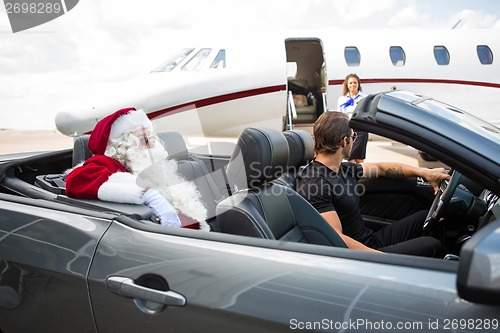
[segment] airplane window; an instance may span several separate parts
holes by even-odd
[[[345,47],[344,55],[345,57],[346,62],[348,66],[359,66],[360,64],[361,59],[359,50],[355,47]]]
[[[211,68],[226,68],[226,56],[225,49],[221,49],[218,53],[216,57],[212,63],[210,67]]]
[[[391,46],[389,51],[391,60],[394,66],[404,66],[406,60],[406,56],[404,50],[399,46]]]
[[[169,72],[171,71],[190,54],[194,49],[195,48],[184,48],[184,49],[172,57],[167,61],[158,67],[152,70],[152,72]]]
[[[449,65],[450,61],[450,56],[448,50],[443,46],[434,46],[434,56],[436,61],[438,65]]]
[[[181,69],[185,71],[196,71],[201,69],[208,57],[211,52],[212,48],[204,48],[197,52],[195,56],[188,61]]]
[[[484,45],[478,45],[477,48],[477,53],[481,64],[486,65],[492,64],[493,60],[493,54],[491,50],[488,46]]]

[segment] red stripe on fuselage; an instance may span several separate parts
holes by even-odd
[[[195,108],[196,107],[203,107],[216,104],[238,99],[256,96],[271,93],[282,91],[286,90],[286,85],[281,85],[259,88],[226,94],[203,99],[186,103],[163,109],[157,111],[151,112],[148,115],[150,119],[154,119],[167,114],[174,114]]]
[[[203,107],[238,99],[256,96],[276,92],[282,91],[286,89],[286,85],[281,85],[259,88],[215,96],[170,107],[152,112],[148,114],[149,118],[153,119],[164,116],[167,114],[171,115],[198,107]],[[451,84],[477,86],[497,88],[500,88],[500,84],[496,83],[475,81],[440,79],[425,79],[403,78],[378,78],[374,79],[363,79],[362,84],[385,83],[420,83],[424,84],[428,83],[437,84]],[[329,86],[342,85],[344,80],[329,80]]]
[[[459,80],[443,79],[425,79],[403,78],[395,78],[389,79],[378,78],[374,79],[362,79],[362,84],[375,83],[420,83],[443,84],[454,84],[461,85],[480,86],[485,87],[500,88],[500,84],[496,83],[476,81]],[[328,85],[341,85],[344,80],[330,80]]]

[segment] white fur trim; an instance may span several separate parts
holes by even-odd
[[[109,138],[114,139],[127,132],[132,132],[145,128],[152,130],[153,126],[152,123],[144,112],[144,111],[140,109],[135,111],[131,111],[128,113],[121,116],[116,119],[111,128]]]
[[[211,229],[209,224],[208,223],[204,221],[200,221],[200,230],[205,231],[210,231]]]
[[[98,198],[101,200],[120,203],[143,204],[142,197],[144,190],[136,184],[136,176],[130,173],[124,172],[117,172],[109,177],[108,181],[101,185],[98,190]]]

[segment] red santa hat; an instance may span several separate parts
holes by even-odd
[[[133,107],[121,109],[107,116],[99,121],[96,125],[90,136],[88,143],[88,148],[92,153],[101,155],[105,152],[109,140],[117,138],[127,132],[133,132],[145,128],[153,130],[152,122],[148,119],[147,115],[141,110],[137,110]]]

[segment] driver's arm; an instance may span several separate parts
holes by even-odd
[[[380,251],[370,248],[348,236],[344,235],[342,231],[342,226],[340,220],[336,211],[329,211],[321,214],[328,223],[337,233],[342,239],[349,249],[365,250],[373,252],[380,252]]]
[[[427,180],[433,187],[436,194],[439,188],[439,181],[451,178],[444,168],[427,168],[417,167],[402,163],[384,162],[379,162],[377,163],[360,163],[363,167],[363,178],[376,178],[381,176],[394,179],[401,179],[409,177],[420,176]]]

